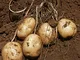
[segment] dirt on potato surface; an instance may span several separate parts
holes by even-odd
[[[72,20],[77,26],[77,28],[78,30],[76,35],[70,39],[65,40],[60,38],[58,38],[56,43],[53,45],[47,48],[43,48],[41,55],[35,60],[80,60],[80,0],[46,0],[48,1],[54,4],[52,5],[57,8],[55,9],[58,11],[59,15],[59,17],[63,18],[67,18]],[[24,16],[26,11],[25,11],[21,13],[15,14],[9,11],[9,8],[8,8],[10,0],[0,0],[0,60],[2,60],[1,51],[3,47],[7,42],[11,41],[11,40],[13,37],[18,24],[19,24],[22,19]],[[28,8],[26,9],[28,9],[30,5],[32,0],[14,0],[12,3],[12,4],[11,8],[16,11],[16,10],[20,10],[26,7]],[[44,0],[35,0],[33,5],[31,9],[28,14],[29,17],[30,15],[35,17],[35,9],[36,5],[38,5]],[[42,22],[47,22],[53,27],[54,22],[55,21],[49,18],[47,18],[51,16],[49,15],[45,17],[44,16],[42,20],[44,21]],[[21,41],[20,41],[16,38],[15,40],[21,43],[23,42]],[[27,58],[24,58],[24,60],[27,60]],[[46,51],[46,50],[48,50],[47,54]]]

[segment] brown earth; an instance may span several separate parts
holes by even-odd
[[[80,0],[47,0],[53,3],[53,6],[55,6],[59,14],[59,17],[65,18],[72,19],[72,21],[74,21],[77,26],[78,30],[76,35],[70,39],[64,40],[60,38],[57,39],[57,43],[56,43],[53,45],[47,48],[43,48],[43,50],[40,56],[37,60],[80,60]],[[8,7],[9,3],[10,0],[0,0],[0,60],[2,60],[1,53],[1,51],[4,45],[13,38],[15,30],[16,30],[17,26],[17,25],[21,20],[23,17],[25,13],[26,12],[18,13],[20,14],[15,14],[10,12]],[[12,9],[14,10],[18,10],[22,9],[27,6],[28,8],[32,0],[14,0],[14,2],[12,2]],[[36,17],[35,16],[35,9],[36,5],[38,5],[44,0],[35,0],[34,4],[31,9],[28,15],[28,16],[32,14],[32,16]],[[48,22],[53,28],[54,21],[47,17],[51,17],[48,15],[44,17],[42,17],[43,22]],[[15,41],[16,39],[19,43],[20,42],[16,37]],[[46,50],[48,50],[47,54],[46,51]],[[27,58],[23,59],[26,60],[27,60]]]

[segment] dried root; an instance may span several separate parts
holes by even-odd
[[[13,13],[19,13],[24,12],[27,8],[26,6],[24,9],[17,11],[13,11],[11,8],[11,4],[13,0],[10,0],[9,5],[9,10]]]
[[[13,0],[11,0],[9,3],[9,10],[13,13],[19,13],[24,12],[27,8],[26,6],[24,9],[17,11],[13,11],[11,8],[11,4]],[[26,12],[25,14],[25,18],[28,14],[28,13],[30,10],[34,2],[34,0],[32,0],[32,2],[30,6]]]
[[[14,35],[11,41],[12,42],[13,42],[16,36],[17,30],[16,30]]]
[[[40,13],[41,9],[45,3],[49,4],[47,6],[49,5],[51,8],[50,9],[54,12],[54,17],[52,14],[52,18],[57,21],[58,21],[58,11],[54,8],[52,3],[45,0],[39,5],[39,11]],[[49,10],[49,8],[47,9],[49,13],[53,13]]]
[[[48,3],[52,8],[54,12],[54,15],[57,22],[58,19],[58,13],[56,9],[54,8],[52,3],[48,2]]]
[[[25,16],[26,18],[34,2],[34,0],[32,0],[32,2],[25,14]]]
[[[34,33],[36,33],[36,29],[38,24],[38,6],[36,6],[36,25],[34,31]]]

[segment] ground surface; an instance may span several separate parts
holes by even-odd
[[[45,60],[43,59],[48,60],[80,60],[80,0],[60,0],[60,4],[58,3],[55,2],[57,1],[53,0],[48,0],[53,3],[55,7],[57,4],[57,6],[56,10],[57,9],[59,13],[59,16],[63,15],[61,14],[64,13],[63,17],[71,19],[75,22],[78,28],[77,34],[72,38],[66,41],[62,41],[62,39],[58,38],[57,43],[48,48],[47,47],[48,52],[46,54],[45,50],[46,52],[46,48],[43,48],[43,49],[42,53],[38,59],[39,60]],[[19,22],[23,17],[25,12],[20,13],[18,14],[14,14],[10,12],[8,8],[9,0],[0,0],[0,60],[2,60],[1,53],[2,48],[7,42],[11,40],[17,27],[17,25]],[[15,0],[12,4],[13,7],[11,8],[14,10],[18,10],[22,9],[26,6],[29,6],[31,2],[31,0]],[[29,13],[34,15],[35,14],[35,10],[34,10],[36,5],[38,5],[43,1],[41,0],[35,0],[35,4],[31,7],[33,8]],[[51,25],[55,22],[52,22],[52,20],[49,20],[49,22]],[[43,20],[45,21],[46,16]],[[46,57],[43,56],[47,55],[46,56]],[[18,42],[17,38],[16,39]]]

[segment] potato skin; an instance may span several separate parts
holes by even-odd
[[[25,18],[23,22],[19,25],[17,31],[17,35],[19,38],[24,40],[26,36],[27,36],[31,33],[32,33],[36,23],[35,24],[35,19],[32,17],[28,17],[30,18]]]
[[[43,23],[40,27],[38,31],[39,36],[40,36],[42,41],[44,45],[47,45],[54,41],[55,37],[56,39],[56,34],[55,29],[54,29],[47,23]]]
[[[27,37],[26,37],[23,43],[23,52],[25,56],[36,57],[40,55],[42,48],[42,42],[40,38],[37,34],[31,34]]]
[[[68,19],[63,18],[63,19],[60,20],[57,27],[58,29],[59,34],[64,38],[66,38],[74,36],[77,32],[77,28],[75,24],[75,23]]]
[[[2,56],[3,60],[23,60],[23,55],[22,51],[21,46],[19,43],[15,42],[9,42],[3,47],[2,52]]]

